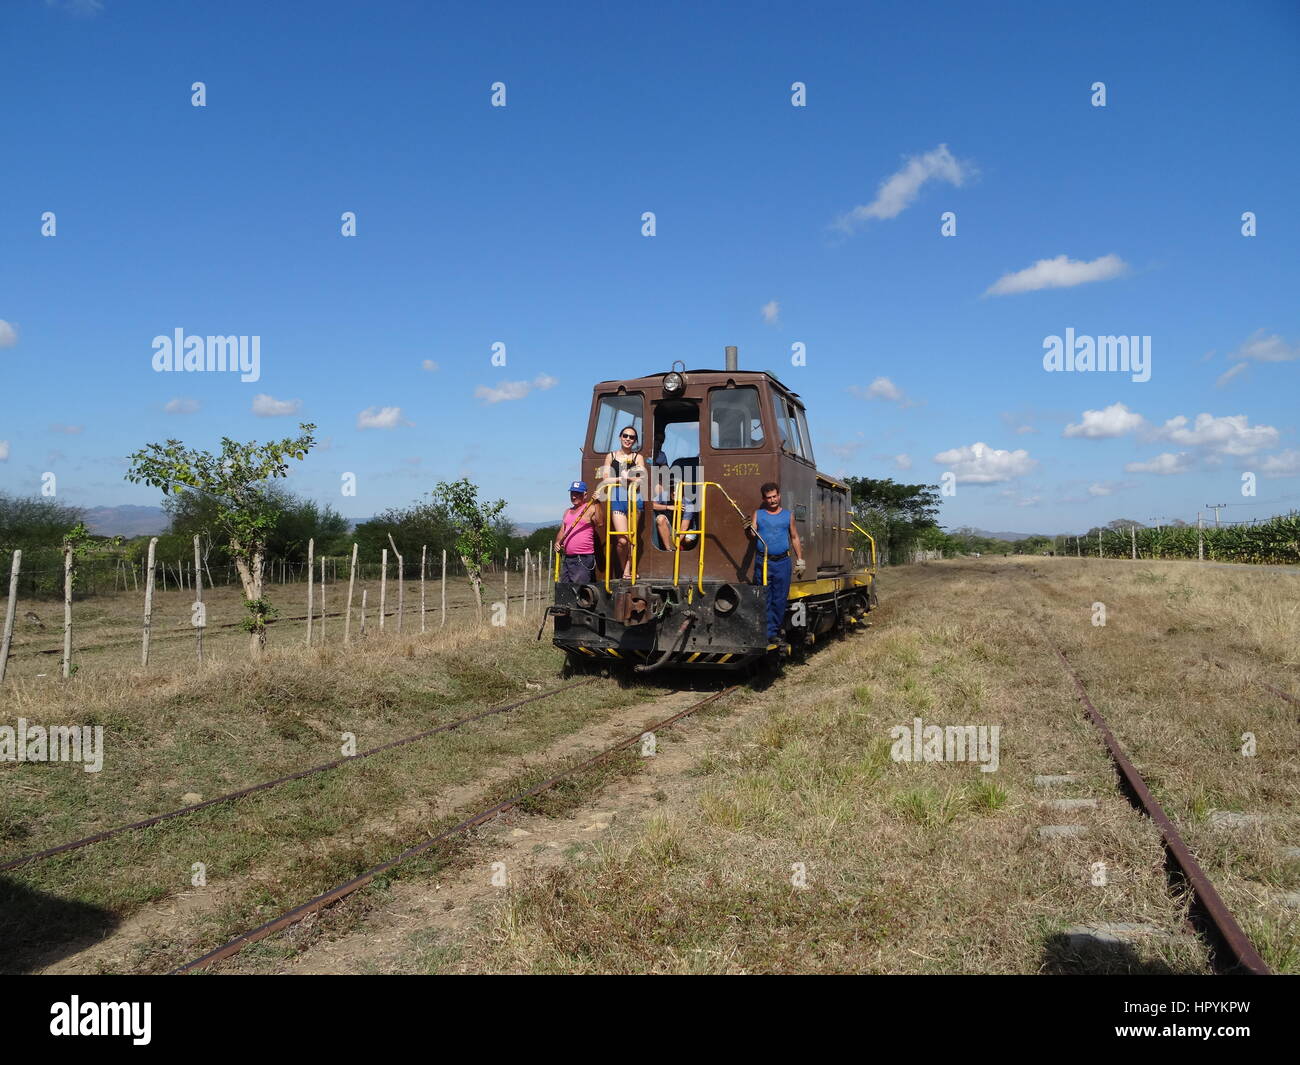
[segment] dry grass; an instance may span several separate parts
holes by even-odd
[[[535,642],[536,618],[504,628],[449,628],[447,633],[378,638],[352,649],[281,647],[256,665],[232,661],[183,672],[123,670],[102,675],[80,673],[67,683],[24,679],[6,683],[4,721],[104,726],[104,770],[94,774],[68,763],[4,763],[0,772],[0,860],[184,805],[294,771],[338,758],[347,732],[362,750],[530,693],[528,685],[556,685],[560,656],[547,642]],[[193,862],[204,862],[220,906],[171,945],[152,944],[129,968],[155,969],[194,956],[224,934],[256,924],[260,915],[295,904],[403,848],[442,822],[432,811],[451,788],[472,787],[489,767],[510,765],[636,697],[599,683],[334,770],[0,875],[0,939],[5,945],[4,969],[22,969],[67,952],[72,943],[119,925],[144,906],[188,894]]]
[[[1109,762],[1047,640],[1058,640],[1267,959],[1281,971],[1298,971],[1296,915],[1268,901],[1276,890],[1297,888],[1297,863],[1280,861],[1280,843],[1294,841],[1295,711],[1232,673],[1182,667],[1179,659],[1210,650],[1295,684],[1296,590],[1283,575],[1116,562],[984,560],[887,572],[882,593],[887,606],[871,634],[827,649],[760,696],[739,735],[702,763],[699,793],[585,863],[536,875],[456,951],[478,970],[541,972],[1206,972],[1207,960],[1199,942],[1182,935],[1184,911],[1168,892],[1157,832],[1119,796]],[[968,764],[894,762],[888,732],[916,716],[931,724],[1001,724],[1001,768],[991,775]],[[1101,952],[1079,953],[1062,934],[1069,925],[1142,922],[1161,933]],[[1271,820],[1255,831],[1211,836],[1199,814],[1209,793],[1218,806],[1264,812]],[[1082,837],[1042,840],[1035,830],[1051,823],[1079,823],[1088,830]],[[1065,812],[1048,809],[1043,799],[1096,797],[1098,809]],[[1259,755],[1243,759],[1237,737],[1251,725],[1259,736]],[[1049,790],[1034,785],[1034,775],[1067,773],[1075,782]],[[1107,603],[1107,627],[1092,626],[1092,603]],[[796,863],[806,872],[806,888],[791,883]],[[1093,884],[1098,861],[1105,863],[1105,884]]]

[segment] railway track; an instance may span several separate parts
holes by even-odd
[[[655,733],[671,727],[686,717],[740,689],[738,684],[714,693],[610,746],[520,793],[478,812],[428,840],[403,851],[393,858],[236,937],[219,947],[171,971],[170,975],[204,970],[237,954],[246,947],[298,923],[308,916],[360,890],[380,876],[412,858],[424,853],[497,816],[524,801],[549,790],[564,781],[608,761],[620,753],[638,744],[647,733]]]
[[[290,782],[357,762],[376,754],[456,729],[470,723],[513,710],[593,682],[594,677],[562,685],[547,691],[456,719],[451,722],[338,759],[141,820],[102,831],[98,833],[0,863],[0,872],[6,872],[55,855],[79,849],[128,832],[136,831],[213,806],[230,802]]]
[[[1091,700],[1079,677],[1060,648],[1053,642],[1052,648],[1072,681],[1087,718],[1096,728],[1118,775],[1122,792],[1131,804],[1154,822],[1161,834],[1166,855],[1166,869],[1172,891],[1189,891],[1191,899],[1189,922],[1209,947],[1212,967],[1220,974],[1272,975],[1272,971],[1241,928],[1139,772],[1128,757],[1103,716]]]

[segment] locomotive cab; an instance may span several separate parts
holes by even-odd
[[[605,519],[597,550],[596,581],[581,585],[559,583],[554,584],[555,641],[574,661],[624,661],[643,670],[668,664],[740,667],[775,649],[766,639],[768,580],[761,547],[744,525],[761,504],[761,486],[769,481],[780,485],[782,506],[792,513],[808,568],[790,587],[786,631],[792,639],[807,643],[828,630],[861,624],[873,601],[874,569],[852,570],[847,486],[816,470],[805,409],[798,396],[768,372],[740,370],[730,348],[725,370],[687,369],[678,362],[670,372],[595,385],[580,471]],[[634,429],[641,462],[619,462],[620,433]],[[614,521],[621,506],[626,519]]]

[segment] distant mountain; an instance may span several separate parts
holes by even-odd
[[[517,536],[526,537],[533,532],[539,529],[558,526],[560,523],[556,519],[551,521],[535,522],[519,522],[517,521],[513,523],[515,530]]]
[[[113,507],[96,507],[85,509],[84,520],[91,533],[96,535],[133,537],[143,535],[159,535],[166,531],[170,523],[170,516],[159,507],[132,505],[122,505]]]
[[[980,529],[973,530],[977,536],[1006,541],[1014,542],[1026,539],[1032,536],[1043,535],[1051,537],[1051,534],[1045,534],[1014,532],[992,532]]]

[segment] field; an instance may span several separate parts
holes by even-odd
[[[1209,971],[1204,944],[1186,932],[1184,901],[1170,894],[1156,830],[1119,796],[1113,771],[1053,648],[1059,646],[1256,946],[1275,970],[1300,973],[1300,863],[1297,859],[1298,709],[1257,682],[1300,693],[1300,574],[1166,562],[1049,558],[960,560],[885,570],[871,630],[823,648],[773,682],[739,690],[659,737],[654,757],[632,754],[395,871],[364,891],[222,964],[226,972],[780,972],[1001,973]],[[577,757],[693,701],[678,677],[622,689],[609,679],[332,771],[0,875],[6,971],[164,971],[301,902]],[[329,619],[326,648],[305,648],[299,622],[272,627],[272,653],[259,665],[243,664],[241,633],[221,660],[196,669],[191,641],[143,673],[137,647],[99,651],[69,683],[10,672],[3,719],[105,725],[105,768],[95,775],[65,764],[0,765],[0,860],[338,757],[340,736],[351,731],[365,748],[558,683],[559,654],[536,637],[537,613],[503,628],[478,627],[464,610],[445,632],[376,635],[345,651],[338,619]],[[899,761],[891,728],[928,724],[999,727],[996,772],[967,761]],[[1078,930],[1101,925],[1116,933],[1100,946]],[[204,863],[206,884],[192,884],[194,862]],[[1040,834],[1054,825],[1074,825],[1075,834]]]

